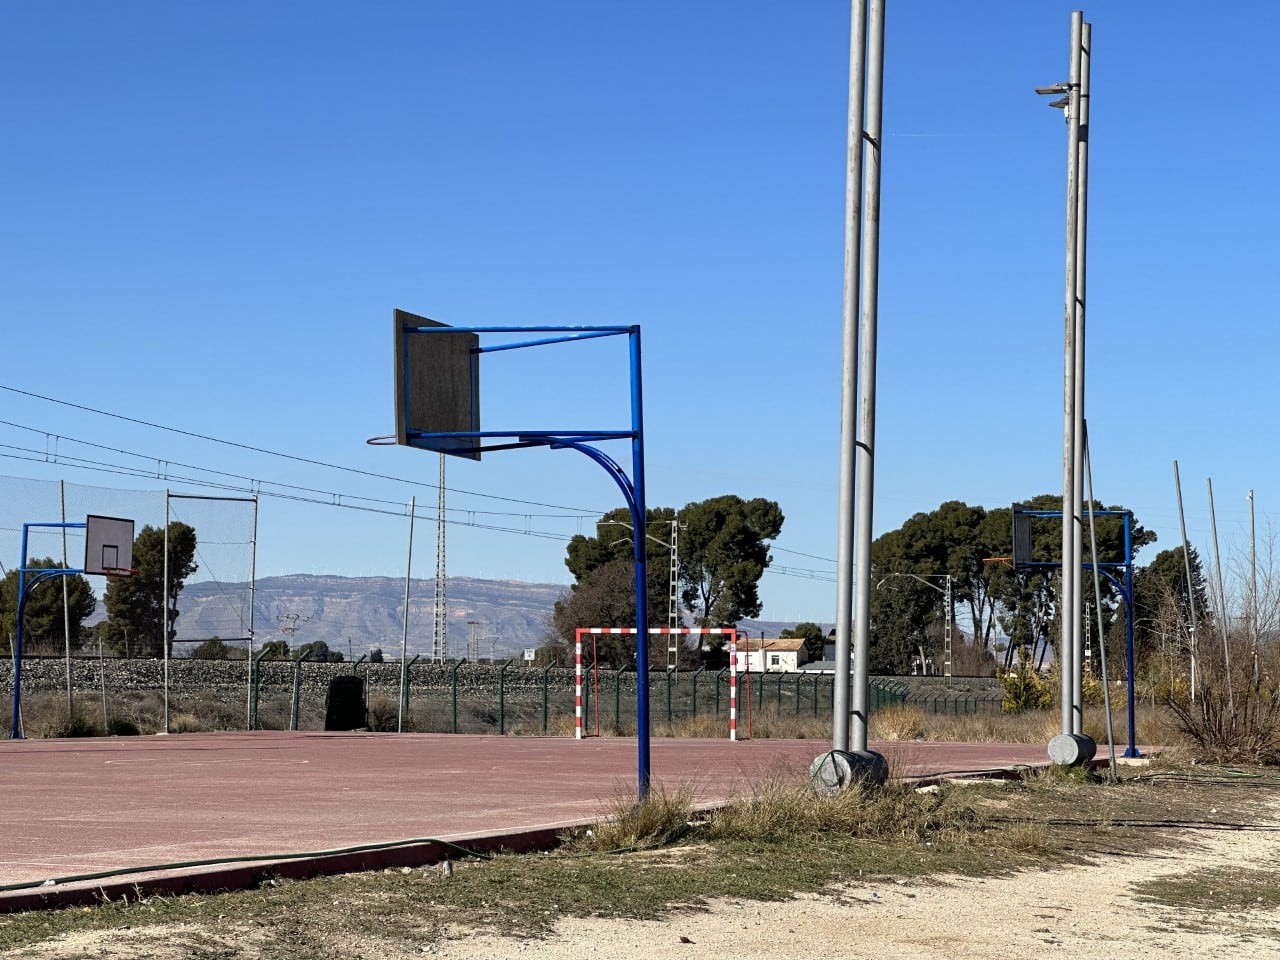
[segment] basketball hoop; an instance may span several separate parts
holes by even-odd
[[[386,445],[390,446],[397,445],[398,441],[395,435],[388,435],[384,436],[377,436],[369,438],[365,441],[369,445]]]
[[[988,563],[997,563],[1013,566],[1013,557],[992,557],[990,558],[983,558],[982,562],[985,564]]]

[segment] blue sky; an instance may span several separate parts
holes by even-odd
[[[157,460],[321,491],[316,500],[382,500],[386,515],[263,496],[257,573],[403,574],[406,529],[394,505],[414,496],[434,515],[436,455],[364,444],[393,430],[390,315],[395,306],[455,324],[640,324],[644,335],[649,504],[676,506],[724,493],[778,500],[787,518],[762,592],[767,619],[831,619],[834,609],[848,10],[847,3],[681,2],[80,2],[0,3],[0,184],[0,317],[6,336],[0,395],[0,474],[138,489],[198,490],[166,476]],[[1191,538],[1208,551],[1207,477],[1213,478],[1223,542],[1244,543],[1252,487],[1262,532],[1270,529],[1280,492],[1266,411],[1275,352],[1276,140],[1271,83],[1280,10],[1274,3],[1166,4],[1101,4],[1085,11],[1095,30],[1090,188],[1088,409],[1098,498],[1131,507],[1167,548],[1178,538],[1171,461],[1180,460]],[[875,533],[953,498],[994,507],[1060,488],[1065,125],[1032,90],[1066,78],[1071,3],[898,1],[888,8]],[[563,541],[620,500],[606,474],[572,452],[520,451],[449,463],[449,574],[564,582]],[[623,425],[626,417],[626,360],[621,348],[598,344],[487,356],[482,375],[485,428]],[[392,479],[336,470],[141,426],[24,395],[17,390]],[[150,479],[44,462],[54,434],[59,455],[154,467]],[[414,574],[434,571],[434,524],[419,522]]]

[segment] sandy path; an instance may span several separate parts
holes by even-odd
[[[1191,834],[1175,849],[1140,857],[1115,858],[1093,864],[992,879],[950,878],[942,884],[900,883],[849,887],[840,894],[805,896],[788,903],[718,902],[707,913],[684,913],[660,922],[573,919],[562,921],[548,940],[525,943],[474,934],[438,945],[429,954],[447,960],[483,960],[516,956],[530,960],[582,960],[585,956],[618,960],[774,960],[834,958],[1010,960],[1044,956],[1089,960],[1150,960],[1154,958],[1280,958],[1280,910],[1252,911],[1243,915],[1212,916],[1136,901],[1132,892],[1135,882],[1226,865],[1274,870],[1280,862],[1280,829]],[[1272,806],[1269,823],[1280,819],[1280,806]]]

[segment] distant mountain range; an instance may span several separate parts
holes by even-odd
[[[319,640],[331,649],[356,658],[378,647],[389,657],[399,657],[403,635],[404,579],[388,577],[351,577],[299,574],[259,579],[254,586],[253,619],[255,645],[283,638],[293,647]],[[555,602],[570,589],[567,585],[450,576],[446,582],[448,656],[470,656],[473,635],[480,658],[519,656],[524,649],[544,644]],[[186,584],[179,598],[178,641],[199,641],[215,636],[228,640],[248,636],[249,584],[206,581]],[[412,579],[409,586],[409,625],[407,647],[410,654],[432,654],[435,579]],[[774,636],[793,624],[751,619],[738,625],[755,636]]]
[[[253,600],[255,644],[284,638],[293,647],[320,640],[334,650],[357,657],[379,647],[389,657],[399,657],[404,634],[402,615],[405,599],[405,580],[391,577],[350,577],[299,574],[258,579]],[[448,656],[469,656],[473,634],[481,657],[518,655],[524,648],[543,644],[547,630],[546,622],[556,602],[569,588],[564,585],[449,577],[446,582]],[[203,640],[215,635],[225,639],[246,637],[248,630],[248,583],[199,582],[186,584],[179,599],[179,640]],[[410,654],[432,654],[435,579],[411,579],[409,586],[409,623],[407,647]]]

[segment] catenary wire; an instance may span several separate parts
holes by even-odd
[[[46,396],[0,383],[0,390],[118,420],[222,445],[315,466],[393,482],[430,487],[435,485],[407,480],[401,477],[326,462],[243,443],[237,442],[110,412],[81,404]],[[600,514],[604,511],[588,511],[577,508],[467,490],[458,488],[446,487],[449,492],[533,506],[574,511],[590,514]]]

